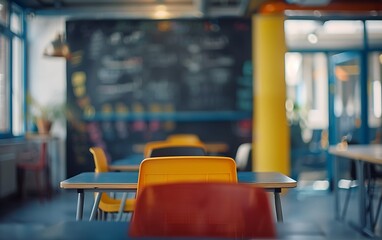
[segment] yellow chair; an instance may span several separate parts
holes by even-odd
[[[181,142],[202,143],[202,142],[199,137],[195,134],[170,134],[166,139],[167,141],[174,142]]]
[[[237,174],[235,161],[232,158],[219,156],[174,156],[170,157],[165,157],[147,158],[141,162],[138,176],[137,193],[138,198],[139,193],[145,186],[154,184],[178,182],[230,182],[237,183]]]
[[[118,213],[121,204],[121,200],[112,198],[106,193],[102,193],[99,205],[99,210],[103,213]],[[99,173],[100,172],[107,172],[109,171],[107,159],[105,153],[103,149],[99,147],[91,147],[89,150],[93,155],[95,166],[95,172]],[[124,210],[124,212],[130,212],[134,211],[135,199],[127,199],[125,203]]]
[[[145,146],[144,153],[144,157],[146,158],[151,157],[151,154],[154,149],[165,148],[185,147],[191,147],[198,148],[202,149],[204,153],[206,153],[206,149],[205,145],[201,142],[185,142],[179,141],[175,142],[171,141],[154,141],[152,142],[148,142]]]

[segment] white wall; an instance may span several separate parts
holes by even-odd
[[[65,28],[65,18],[59,17],[33,16],[35,17],[28,17],[28,32],[27,36],[28,52],[28,84],[30,93],[40,104],[44,105],[54,103],[66,103],[66,61],[64,58],[56,57],[48,57],[43,55],[44,50],[55,37],[59,33],[63,33]],[[64,123],[57,122],[53,124],[52,134],[62,138],[66,138],[66,132]]]
[[[27,33],[28,57],[27,75],[28,85],[28,90],[32,97],[42,105],[53,103],[64,104],[66,103],[66,61],[64,58],[56,57],[48,57],[43,55],[44,50],[55,37],[59,33],[65,33],[65,17],[39,16],[28,16],[27,21],[28,26]],[[53,125],[51,132],[52,135],[59,138],[58,159],[60,160],[55,167],[57,167],[59,176],[55,177],[59,179],[65,178],[66,168],[66,144],[66,121],[56,121]]]

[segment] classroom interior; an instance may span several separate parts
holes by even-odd
[[[374,213],[368,231],[360,230],[350,222],[358,222],[357,184],[352,161],[340,160],[329,152],[330,147],[342,146],[382,144],[382,0],[353,1],[339,0],[125,0],[96,1],[82,0],[0,0],[0,203],[0,231],[6,235],[27,226],[37,231],[59,222],[76,220],[76,192],[60,188],[60,182],[83,172],[93,172],[95,167],[89,148],[93,146],[103,147],[110,163],[124,159],[133,161],[144,159],[143,151],[146,143],[163,140],[173,134],[195,134],[209,146],[209,155],[230,157],[238,161],[239,147],[247,144],[245,159],[238,171],[279,172],[295,180],[297,186],[281,193],[284,223],[311,222],[323,232],[310,239],[365,239],[382,237],[380,169],[376,163],[373,193]],[[33,172],[28,172],[20,181],[17,170],[18,162],[40,159],[41,142],[45,142],[48,179],[51,191],[42,199]],[[340,218],[335,213],[336,206],[334,188],[342,198]],[[48,129],[44,129],[38,120],[43,116],[48,120]],[[24,186],[21,199],[18,190],[22,180]],[[85,205],[90,206],[93,199],[87,196]],[[84,208],[84,216],[90,215],[91,208]],[[26,237],[22,233],[14,238]]]

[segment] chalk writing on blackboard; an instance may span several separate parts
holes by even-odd
[[[74,20],[67,23],[68,41],[73,51],[80,50],[84,52],[83,61],[74,69],[80,69],[86,74],[86,90],[90,105],[82,109],[94,109],[95,113],[101,113],[104,103],[112,104],[112,112],[117,113],[117,104],[125,103],[127,109],[133,109],[134,102],[140,102],[143,106],[143,112],[148,112],[152,104],[172,104],[175,112],[199,111],[250,111],[243,99],[247,99],[242,82],[252,77],[243,71],[244,64],[251,63],[251,32],[249,19],[239,19],[199,20],[195,21],[185,20],[158,21],[138,20]]]

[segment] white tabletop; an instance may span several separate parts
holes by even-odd
[[[382,164],[382,145],[380,144],[368,144],[366,145],[348,145],[344,147],[342,145],[330,147],[329,152],[329,153],[334,155],[336,156],[348,158],[356,160],[359,160],[371,163],[378,164]]]

